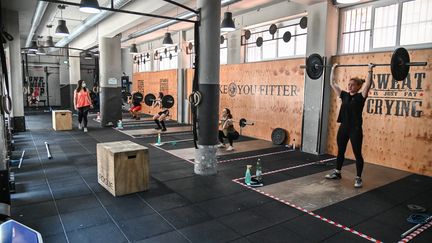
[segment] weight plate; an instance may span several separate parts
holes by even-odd
[[[306,70],[307,74],[310,78],[315,80],[321,77],[323,73],[324,68],[321,66],[324,64],[323,59],[319,54],[313,53],[315,54],[311,54],[306,60]]]
[[[273,144],[278,145],[279,145],[283,144],[286,139],[286,131],[284,129],[280,128],[275,128],[277,129],[274,129],[271,135],[271,137]]]
[[[244,118],[241,118],[239,122],[239,126],[241,127],[245,127],[247,122],[248,121]]]
[[[407,77],[409,72],[410,66],[409,66],[405,64],[410,62],[410,59],[408,51],[404,48],[400,47],[402,48],[397,48],[393,53],[391,60],[390,67],[391,65],[391,72],[394,79],[399,81],[403,80]]]
[[[307,17],[305,16],[306,17],[302,17],[300,21],[300,26],[303,30],[304,29],[307,27]]]
[[[251,33],[250,30],[246,30],[244,34],[245,39],[247,40],[251,37]]]
[[[161,62],[163,58],[162,57],[161,55],[159,58],[159,59]]]
[[[137,60],[137,65],[141,64],[140,63],[140,60]]]
[[[256,41],[256,45],[259,47],[261,47],[263,43],[263,38],[262,37],[258,37]]]
[[[188,45],[189,50],[192,50],[193,46],[192,42],[191,41]]]
[[[153,105],[153,101],[157,99],[156,98],[155,95],[154,95],[150,93],[151,94],[147,94],[144,98],[144,102],[147,106],[151,106]]]
[[[147,63],[146,62],[145,58],[143,61],[143,64]]]
[[[169,95],[165,95],[162,99],[162,107],[166,108],[170,108],[173,107],[174,103],[174,99],[173,96]]]
[[[167,55],[168,51],[166,47],[164,50],[165,55]]]
[[[149,52],[148,54],[147,52],[146,57],[149,58],[150,56]]]
[[[137,101],[142,102],[144,98],[142,93],[138,92],[137,92],[132,95],[132,99]]]
[[[223,44],[225,40],[224,36],[221,35],[220,38],[220,44]]]
[[[277,26],[275,24],[271,24],[273,25],[270,25],[269,29],[269,33],[272,35],[274,35],[277,31]]]
[[[177,54],[178,48],[178,46],[175,46],[174,50]]]
[[[290,31],[286,31],[283,35],[283,41],[286,42],[286,43],[290,41],[292,35],[291,35]]]
[[[157,50],[155,52],[155,56],[159,56],[157,55],[159,54]]]
[[[169,58],[171,61],[172,57],[173,57],[171,53],[169,54]]]

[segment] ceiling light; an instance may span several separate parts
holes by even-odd
[[[45,45],[48,47],[54,47],[53,37],[51,36],[47,36],[47,38],[45,42]]]
[[[37,55],[46,55],[46,53],[44,49],[45,48],[39,47],[37,51],[36,52]]]
[[[163,46],[168,46],[173,45],[173,41],[171,37],[171,34],[167,32],[164,37],[163,42],[162,41]]]
[[[28,50],[34,52],[36,52],[38,49],[37,42],[35,41],[31,41],[31,44]]]
[[[136,44],[132,44],[130,47],[130,51],[129,49],[130,54],[137,54],[138,52]]]
[[[60,36],[67,36],[69,35],[69,31],[66,25],[66,21],[64,20],[58,20],[58,26],[57,26],[55,35]]]
[[[81,12],[90,13],[100,13],[101,11],[99,8],[99,4],[97,0],[81,0],[80,7],[81,8],[79,8]]]
[[[92,59],[92,55],[90,53],[86,52],[84,56],[84,59],[89,60],[91,60]]]
[[[232,18],[232,12],[225,12],[224,14],[224,18],[222,22],[221,23],[221,31],[227,32],[234,31],[235,29],[235,24]]]

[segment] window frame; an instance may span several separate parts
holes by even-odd
[[[414,0],[382,0],[384,1],[379,1],[360,4],[355,5],[346,7],[340,9],[339,14],[338,40],[338,46],[337,51],[338,55],[361,54],[379,52],[393,51],[398,47],[400,47],[401,28],[402,22],[403,5],[405,2],[416,1]],[[345,21],[344,16],[343,16],[345,12],[353,9],[369,7],[370,5],[372,8],[371,15],[371,23],[369,43],[369,50],[364,52],[343,52],[343,43],[342,39],[343,35],[343,28]],[[374,23],[375,21],[375,9],[378,8],[388,6],[394,4],[398,4],[397,19],[396,33],[396,37],[395,46],[383,47],[377,48],[373,48]],[[430,49],[432,46],[432,42],[427,43],[415,44],[407,45],[403,45],[404,48],[409,49]]]

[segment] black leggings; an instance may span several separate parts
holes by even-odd
[[[336,169],[341,171],[345,157],[345,153],[348,141],[350,139],[353,151],[356,161],[357,177],[361,177],[363,169],[364,162],[361,151],[362,147],[362,143],[363,135],[361,127],[352,127],[340,125],[337,135],[338,154],[337,157],[337,165]]]
[[[224,131],[219,130],[219,141],[223,144],[225,144],[224,139],[224,138],[228,138],[228,139],[230,146],[233,146],[233,140],[234,140],[231,134],[229,133],[228,132],[228,136],[224,136],[226,135],[222,132]]]
[[[87,127],[88,120],[87,119],[88,114],[90,107],[91,106],[84,106],[86,107],[82,107],[78,108],[78,121],[81,125],[81,123],[84,119],[84,123],[83,126],[86,127]]]

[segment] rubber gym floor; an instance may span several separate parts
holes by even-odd
[[[143,136],[128,136],[125,131],[142,128],[152,129],[154,125],[128,123],[122,132],[109,128],[101,128],[98,123],[89,118],[89,133],[78,131],[75,116],[73,131],[56,132],[52,129],[51,114],[40,111],[26,112],[27,131],[14,136],[16,148],[12,155],[18,158],[22,150],[26,149],[26,156],[21,169],[14,168],[16,180],[16,193],[12,194],[12,217],[17,220],[41,232],[45,243],[77,242],[284,242],[367,242],[371,241],[398,242],[401,234],[413,226],[405,220],[411,214],[406,205],[414,203],[432,211],[432,178],[408,173],[369,164],[365,165],[365,188],[373,182],[366,179],[366,175],[391,179],[368,189],[357,191],[353,186],[354,180],[347,172],[339,183],[347,197],[320,206],[307,200],[317,200],[313,195],[319,195],[318,204],[322,195],[340,195],[338,191],[323,192],[327,187],[322,175],[334,168],[334,157],[330,155],[315,156],[281,146],[267,146],[266,142],[242,136],[235,144],[236,150],[232,153],[221,153],[218,158],[218,174],[214,176],[200,176],[193,173],[193,158],[188,157],[193,150],[192,133],[188,131],[170,133],[170,129],[180,126],[173,122],[167,123],[168,132],[162,135],[162,141],[170,141],[159,147],[153,146],[157,138],[153,133]],[[115,198],[97,183],[96,143],[129,140],[148,147],[150,156],[150,190]],[[251,188],[243,185],[246,164],[256,164],[257,157],[262,159],[265,187]],[[432,229],[428,225],[418,234],[412,235],[411,242],[432,242]],[[256,148],[241,150],[242,143],[249,144],[254,143],[266,145]],[[48,159],[44,143],[49,142],[53,159]],[[315,192],[311,193],[311,186],[307,190],[308,181],[318,182]],[[346,161],[344,169],[354,166],[353,161]]]

